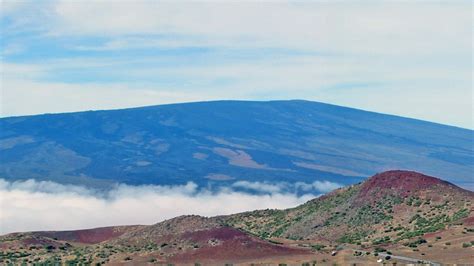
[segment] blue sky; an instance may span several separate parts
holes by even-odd
[[[468,1],[431,2],[427,1],[393,2],[386,1],[290,2],[212,2],[106,1],[1,1],[1,116],[118,108],[166,103],[224,99],[268,100],[279,99],[304,99],[324,102],[416,118],[473,129],[472,54],[472,3]]]

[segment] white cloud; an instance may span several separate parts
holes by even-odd
[[[11,182],[0,179],[0,233],[19,231],[46,230],[60,230],[89,228],[101,226],[136,224],[151,224],[180,215],[191,214],[210,216],[228,214],[257,209],[294,207],[316,197],[309,194],[300,196],[275,190],[270,193],[255,195],[237,191],[227,188],[222,188],[216,192],[198,189],[196,184],[191,182],[180,186],[137,186],[119,185],[107,192],[92,190],[84,187],[58,184],[53,182],[37,181],[32,180]]]
[[[339,184],[327,181],[316,181],[312,183],[312,184],[315,189],[322,192],[328,192],[341,187],[343,186]]]
[[[17,181],[9,182],[3,179],[0,179],[0,190],[3,191],[11,190],[28,191],[32,191],[40,193],[56,193],[66,191],[69,193],[74,194],[87,196],[88,195],[94,195],[97,191],[80,186],[70,185],[61,184],[49,181],[40,181],[38,182],[32,179],[24,181]]]
[[[289,191],[294,191],[295,193],[306,192],[312,192],[317,191],[320,193],[326,193],[338,188],[342,187],[342,185],[338,183],[325,180],[320,181],[318,180],[312,183],[300,182],[293,183],[281,182],[274,183],[264,182],[237,181],[232,184],[232,188],[239,188],[252,191],[263,193],[286,193]]]
[[[342,187],[342,185],[338,183],[332,182],[326,180],[320,181],[317,180],[312,183],[299,182],[295,183],[295,188],[298,190],[305,191],[309,191],[316,190],[322,193],[326,193],[336,189]]]
[[[274,193],[278,193],[282,191],[282,185],[280,184],[272,184],[260,182],[239,181],[238,181],[234,183],[233,182],[232,187],[237,188],[241,188],[255,191],[259,192]]]

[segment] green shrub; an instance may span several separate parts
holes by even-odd
[[[384,249],[386,248],[376,247],[374,251],[378,253],[380,252],[384,252],[388,250]]]
[[[466,207],[465,209],[462,209],[455,213],[452,218],[453,221],[458,220],[462,218],[468,217],[469,213],[469,211]]]
[[[325,248],[327,246],[320,244],[315,244],[311,246],[313,248],[311,249],[318,250],[318,251]]]

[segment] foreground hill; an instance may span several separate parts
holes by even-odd
[[[365,264],[375,262],[379,257],[396,262],[430,261],[446,263],[465,263],[474,261],[474,211],[472,205],[474,193],[442,180],[414,172],[402,171],[390,171],[375,175],[362,183],[339,189],[294,208],[283,210],[261,210],[219,217],[182,216],[149,226],[124,226],[74,231],[17,233],[0,237],[1,262],[23,261],[85,263],[137,264],[152,263],[193,264],[197,263],[222,265],[226,263],[267,263],[271,264],[286,263],[359,263]]]
[[[218,101],[154,106],[130,109],[57,114],[4,118],[0,119],[0,177],[11,180],[32,178],[36,179],[93,186],[105,186],[114,182],[133,184],[182,184],[190,180],[204,186],[209,182],[224,184],[241,180],[283,182],[327,180],[347,185],[355,183],[374,173],[392,169],[410,169],[442,177],[461,186],[468,187],[472,185],[472,172],[474,168],[473,131],[416,120],[369,112],[309,101],[274,101],[268,102]]]
[[[414,172],[402,171],[389,171],[373,176],[363,183],[339,189],[292,209],[282,210],[263,210],[222,217],[222,221],[231,226],[242,229],[265,238],[284,238],[296,240],[316,240],[325,242],[356,243],[370,244],[370,242],[391,243],[443,229],[447,223],[467,217],[470,212],[470,203],[465,202],[473,199],[474,193],[460,188],[441,180]]]

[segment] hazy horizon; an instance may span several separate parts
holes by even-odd
[[[128,109],[144,108],[148,107],[164,105],[190,104],[194,103],[211,102],[224,102],[228,101],[247,102],[262,102],[295,101],[305,101],[314,102],[331,105],[353,109],[375,113],[382,114],[410,119],[419,120],[425,122],[438,124],[460,128],[470,130],[474,130],[473,128],[466,128],[461,126],[449,124],[442,123],[434,121],[426,120],[414,117],[401,116],[401,115],[385,113],[380,112],[371,110],[367,110],[348,106],[344,106],[336,104],[322,102],[314,100],[298,99],[292,99],[284,100],[280,99],[266,100],[252,100],[230,99],[217,99],[215,100],[192,101],[186,102],[174,102],[168,103],[156,104],[137,106],[124,107],[120,108],[102,109],[90,109],[74,111],[66,112],[52,112],[31,114],[27,114],[7,116],[3,116],[2,117],[0,113],[0,119],[5,118],[28,116],[44,115],[55,114],[78,113],[82,112],[108,111]]]
[[[0,113],[1,117],[47,113],[56,113],[103,109],[116,109],[160,104],[229,99],[250,100],[303,99],[418,119],[470,129],[474,128],[472,99],[472,17],[470,0],[445,3],[417,2],[363,2],[357,3],[339,2],[211,3],[181,2],[177,3],[146,1],[123,2],[45,1],[5,1],[0,4],[0,27],[2,35]]]

